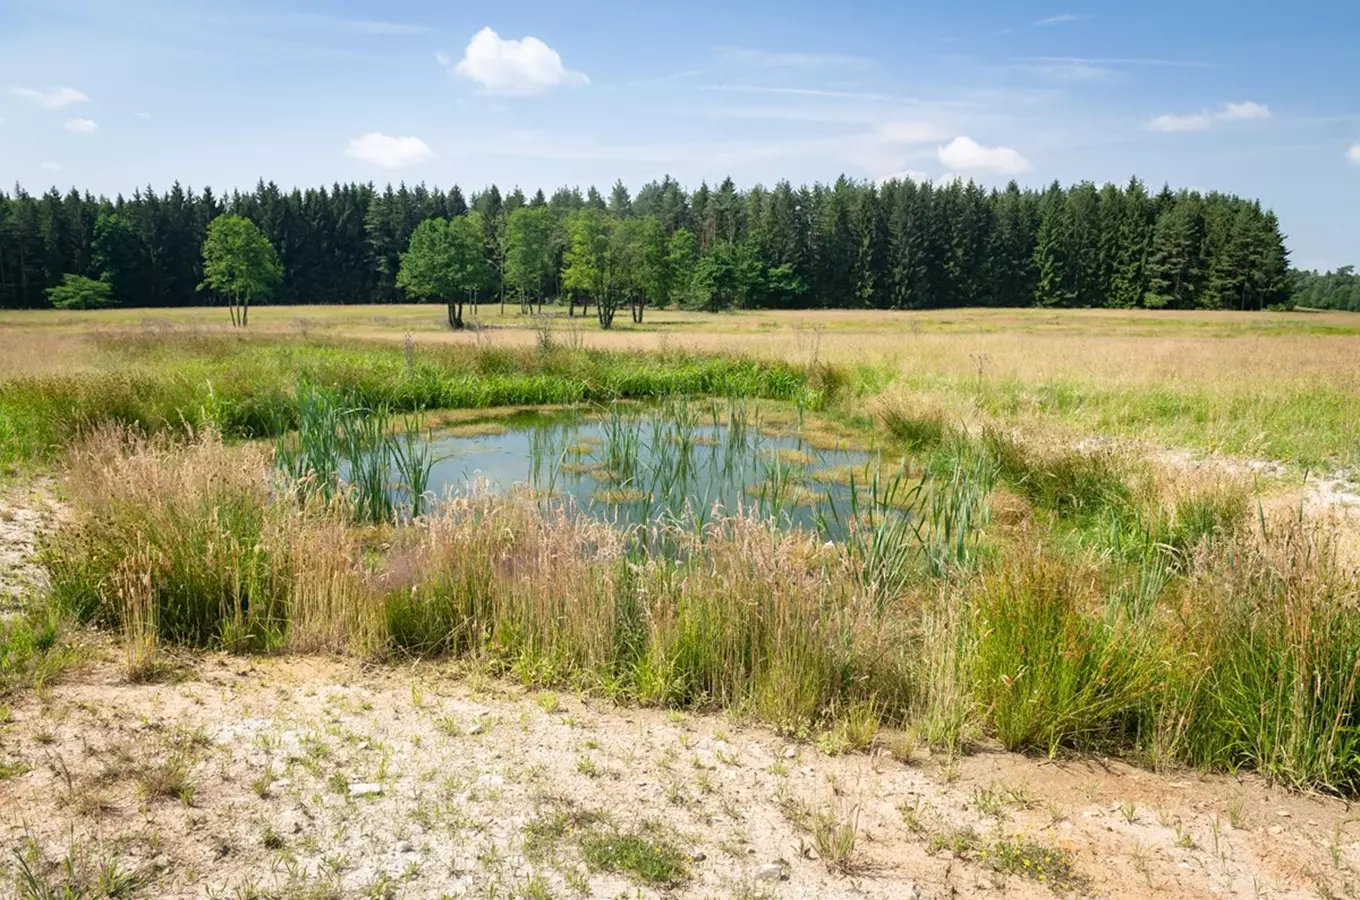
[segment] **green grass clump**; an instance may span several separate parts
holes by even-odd
[[[1095,748],[1136,745],[1144,707],[1153,698],[1160,679],[1157,654],[1144,646],[1155,633],[1147,622],[1134,620],[1116,605],[1106,603],[1086,571],[1059,561],[1033,555],[1006,564],[1003,570],[978,585],[974,605],[978,634],[972,659],[972,674],[979,706],[1002,744],[1012,750],[1036,749],[1051,755],[1063,747]]]
[[[74,661],[74,650],[63,638],[61,620],[53,610],[31,610],[21,615],[0,619],[0,699],[27,688],[40,689],[55,678]]]
[[[1046,451],[1027,446],[999,429],[987,428],[983,436],[984,446],[997,462],[1002,477],[1038,507],[1065,516],[1094,513],[1130,501],[1131,494],[1113,454],[1107,451],[1053,450]]]
[[[1087,879],[1078,872],[1070,856],[1058,847],[1025,835],[985,837],[972,828],[958,828],[931,833],[927,841],[927,852],[933,855],[946,850],[961,858],[972,860],[996,872],[1024,877],[1043,883],[1059,891],[1079,890],[1086,885]]]
[[[1218,561],[1200,580],[1203,586],[1190,608],[1166,694],[1167,718],[1184,725],[1163,733],[1163,752],[1204,767],[1255,770],[1295,787],[1322,787],[1353,796],[1360,788],[1360,617],[1355,612],[1360,588],[1318,537],[1298,523],[1269,532],[1263,544]]]
[[[609,829],[598,830],[583,837],[581,843],[581,851],[586,864],[593,870],[620,873],[646,885],[661,888],[673,888],[682,884],[690,878],[688,855],[676,845],[667,830],[655,822],[647,822],[629,830]]]
[[[945,410],[913,400],[901,394],[887,395],[879,400],[877,408],[878,416],[885,431],[905,448],[912,451],[929,450],[946,442],[956,435],[957,430]]]

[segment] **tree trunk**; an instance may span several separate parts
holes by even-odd
[[[241,307],[241,327],[247,327],[248,323],[249,297],[247,296],[243,301]]]

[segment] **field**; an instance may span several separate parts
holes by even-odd
[[[0,313],[0,597],[0,765],[12,881],[21,897],[70,896],[937,896],[964,895],[1353,896],[1360,850],[1347,806],[1360,789],[1360,319],[1346,314],[988,310],[704,314],[650,309],[642,325],[534,318],[486,307],[456,334],[433,306],[262,308],[246,333],[229,328],[223,309]],[[696,528],[675,504],[649,525],[610,525],[536,491],[468,493],[421,507],[419,438],[426,430],[495,435],[518,409],[588,410],[603,438],[557,454],[630,498],[643,457],[685,470],[690,446],[750,432],[792,442],[749,507],[705,512]],[[872,448],[879,468],[848,475],[852,511],[836,530],[817,535],[779,525],[780,506],[817,488],[799,461],[804,443]],[[404,500],[392,501],[380,460],[403,459]]]

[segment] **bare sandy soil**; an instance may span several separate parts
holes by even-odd
[[[27,692],[0,706],[0,896],[47,896],[17,891],[24,868],[39,882],[102,884],[110,896],[211,898],[434,897],[940,898],[953,897],[1350,897],[1360,890],[1360,821],[1341,800],[1291,793],[1256,779],[1145,770],[1106,760],[1039,760],[988,750],[955,761],[933,756],[889,735],[873,753],[836,756],[722,715],[675,714],[526,689],[450,664],[370,665],[335,659],[184,656],[170,660],[155,683],[128,683],[117,647],[91,635],[86,662],[40,694]],[[43,581],[32,554],[40,532],[61,512],[46,482],[0,495],[0,608]]]
[[[324,659],[182,658],[167,682],[129,685],[111,648],[43,695],[22,697],[0,727],[0,833],[39,876],[56,878],[62,861],[74,855],[78,872],[115,871],[144,882],[135,897],[343,896],[452,897],[1046,897],[1058,893],[1110,897],[1350,897],[1360,859],[1360,831],[1339,800],[1287,793],[1249,778],[1151,773],[1103,761],[1042,761],[991,751],[956,760],[876,753],[832,756],[721,716],[670,714],[530,691],[443,665],[375,667]],[[674,855],[656,884],[599,850],[633,836]],[[837,824],[854,826],[854,849],[840,862],[817,851],[819,822],[824,835]]]
[[[45,583],[45,573],[35,558],[39,534],[51,524],[60,509],[52,494],[52,485],[49,479],[40,479],[29,483],[0,490],[0,616],[12,612],[24,598],[35,591],[40,591]]]

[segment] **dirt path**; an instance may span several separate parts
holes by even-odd
[[[150,880],[135,897],[557,897],[830,898],[1049,897],[1060,891],[1104,897],[1349,897],[1360,861],[1359,830],[1340,801],[1288,794],[1250,779],[1155,774],[1085,761],[1051,764],[1002,753],[983,753],[955,763],[885,754],[832,756],[720,716],[675,715],[537,693],[442,666],[371,668],[333,660],[212,657],[187,659],[178,683],[128,684],[115,660],[92,663],[49,691],[17,702],[0,730],[0,841],[29,856],[34,872],[55,878],[58,862],[74,855],[77,871],[133,873]],[[836,824],[856,823],[854,848],[838,871],[824,854]]]
[[[26,596],[42,588],[45,582],[45,574],[35,559],[39,534],[48,527],[58,512],[51,479],[39,479],[26,484],[0,488],[0,616],[12,612]]]

